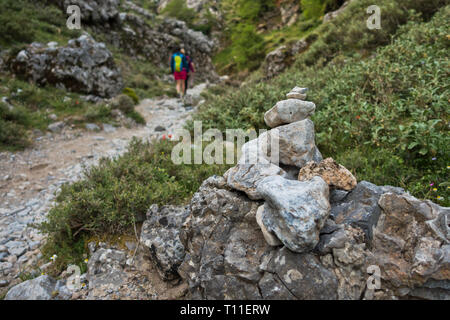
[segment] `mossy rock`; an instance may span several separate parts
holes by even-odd
[[[123,90],[123,94],[131,98],[136,105],[139,104],[139,98],[134,90],[130,88],[126,88]]]

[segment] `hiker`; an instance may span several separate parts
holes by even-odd
[[[171,58],[170,62],[171,70],[174,75],[174,78],[176,82],[176,88],[178,95],[182,98],[185,92],[185,83],[187,76],[187,61],[185,55],[181,53],[181,49],[177,48]]]
[[[192,85],[193,81],[193,77],[195,72],[195,67],[192,58],[185,52],[184,47],[182,50],[181,48],[181,53],[185,55],[187,62],[187,76],[185,82],[185,92],[184,92],[186,95],[190,82]]]

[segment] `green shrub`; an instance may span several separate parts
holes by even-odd
[[[196,14],[195,10],[188,8],[185,0],[171,0],[163,10],[162,13],[166,15],[182,21],[184,21],[190,26],[192,25],[194,20],[196,16]]]
[[[253,25],[249,24],[238,24],[234,29],[231,39],[233,44],[231,53],[234,58],[234,62],[239,70],[252,70],[256,69],[264,58],[264,43],[262,37],[257,34]]]
[[[303,13],[304,17],[307,19],[317,19],[323,15],[325,10],[325,0],[301,0],[301,6]]]
[[[124,88],[123,93],[132,99],[135,105],[139,104],[139,98],[136,93],[133,89],[126,87],[128,88]]]
[[[107,120],[110,120],[111,116],[111,109],[109,106],[102,104],[98,105],[93,105],[88,107],[84,115],[85,120],[89,122],[110,122]]]
[[[265,48],[266,44],[263,37],[256,32],[256,27],[260,18],[267,12],[275,9],[275,0],[227,0],[222,3],[222,11],[224,12],[226,29],[223,32],[225,46],[216,56],[214,61],[222,71],[251,71],[257,68],[261,63],[265,56]]]
[[[69,92],[49,86],[41,87],[31,83],[17,79],[7,74],[2,74],[0,77],[0,97],[7,96],[14,107],[11,111],[3,103],[0,109],[0,118],[2,121],[2,143],[0,143],[0,149],[10,149],[15,150],[24,148],[29,144],[27,131],[34,129],[45,131],[52,121],[48,116],[53,113],[59,118],[66,118],[68,122],[79,124],[85,122],[110,123],[114,120],[109,107],[103,104],[93,104],[82,100],[78,94]],[[7,124],[3,124],[6,120]]]
[[[7,45],[14,43],[28,43],[32,41],[35,34],[35,30],[30,20],[33,13],[29,8],[27,1],[21,0],[2,0],[0,3],[0,44]]]
[[[63,11],[55,3],[42,1],[22,0],[2,0],[0,3],[0,45],[8,46],[22,44],[27,44],[34,41],[43,42],[56,41],[60,43],[64,43],[68,40],[80,36],[81,30],[71,30],[65,27],[67,17]]]
[[[426,19],[429,17],[441,7],[446,4],[446,0],[380,0],[375,4],[380,7],[381,13],[381,29],[377,30],[369,30],[366,25],[368,15],[366,12],[367,7],[374,3],[370,0],[352,1],[346,9],[338,17],[331,21],[320,26],[315,32],[321,36],[313,43],[307,52],[299,56],[296,66],[298,68],[315,64],[323,64],[329,62],[337,55],[347,52],[353,53],[359,51],[365,54],[377,47],[388,44],[391,40],[391,36],[397,31],[398,27],[409,21],[418,20],[417,14],[423,15]]]
[[[117,97],[113,104],[113,108],[116,108],[120,110],[124,113],[127,114],[134,111],[134,109],[135,105],[133,100],[128,95],[122,94]]]
[[[145,214],[151,204],[156,203],[161,205],[170,204],[184,204],[198,188],[203,180],[215,173],[224,172],[225,167],[214,165],[209,166],[189,165],[174,165],[171,159],[171,152],[174,142],[165,140],[149,144],[136,139],[131,142],[128,152],[116,159],[104,159],[96,166],[86,170],[84,179],[73,184],[63,186],[56,200],[57,204],[49,213],[46,221],[39,228],[49,236],[45,251],[50,256],[57,253],[58,259],[58,264],[62,269],[68,263],[81,263],[84,250],[84,243],[87,237],[98,236],[105,234],[120,234],[132,232],[134,226]]]

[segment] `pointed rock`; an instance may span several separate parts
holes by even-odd
[[[227,171],[224,176],[227,181],[227,185],[234,189],[245,192],[249,198],[253,200],[257,200],[262,199],[261,195],[257,191],[257,187],[260,181],[265,178],[269,176],[279,175],[284,177],[287,175],[285,171],[279,167],[275,165],[270,163],[266,164],[259,163],[257,164],[239,164],[232,168]]]
[[[303,120],[307,118],[313,114],[315,110],[316,106],[313,102],[299,100],[297,99],[289,99],[280,101],[272,108],[266,112],[264,118],[265,122],[269,127],[274,128],[280,125],[294,122]]]
[[[276,237],[276,235],[268,230],[267,229],[264,225],[262,221],[263,214],[264,210],[264,205],[263,205],[258,208],[256,215],[256,219],[257,223],[261,229],[261,230],[266,241],[270,246],[278,246],[282,244],[280,240]]]
[[[291,250],[299,253],[310,251],[316,246],[319,241],[319,234],[327,219],[330,211],[329,196],[329,188],[325,181],[319,177],[314,177],[312,180],[304,182],[289,180],[279,176],[273,176],[263,179],[259,184],[257,190],[266,201],[263,213],[262,222],[269,232],[274,232],[278,239],[287,247]]]

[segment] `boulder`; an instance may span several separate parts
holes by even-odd
[[[330,214],[331,218],[338,224],[349,224],[355,227],[359,227],[365,232],[366,238],[369,242],[372,238],[372,230],[377,222],[381,212],[377,202],[383,193],[390,192],[401,193],[405,192],[400,188],[395,188],[387,186],[383,187],[378,186],[366,181],[362,181],[349,193],[344,196],[342,200],[334,202]]]
[[[319,162],[322,160],[322,156],[315,144],[315,139],[314,124],[309,118],[304,120],[300,121],[278,127],[267,132],[268,138],[269,139],[263,140],[260,135],[261,145],[265,141],[274,141],[278,140],[279,162],[285,165],[294,166],[300,168],[304,166],[311,161]],[[272,147],[267,145],[268,154],[272,153]]]
[[[22,51],[16,56],[8,60],[9,71],[21,77],[34,82],[40,85],[45,85],[49,84],[72,91],[109,98],[114,96],[121,92],[123,85],[121,73],[115,63],[111,52],[106,48],[105,44],[96,42],[91,36],[85,34],[76,39],[69,40],[67,47],[46,47],[42,44],[36,43],[31,44],[27,49]]]
[[[386,193],[380,196],[379,202],[382,212],[373,233],[372,250],[375,262],[381,269],[383,279],[394,293],[399,294],[404,287],[407,295],[426,298],[441,297],[446,299],[450,297],[448,282],[450,278],[450,246],[440,236],[436,231],[429,227],[428,222],[434,220],[442,214],[450,215],[450,209],[438,206],[429,201],[421,201],[407,194]]]
[[[262,222],[269,232],[273,232],[282,243],[291,250],[299,253],[310,251],[316,246],[319,241],[319,233],[325,223],[330,211],[329,196],[329,187],[321,177],[315,177],[309,181],[304,182],[288,180],[278,176],[264,178],[259,184],[257,190],[266,201],[263,213]]]
[[[338,281],[334,273],[323,266],[319,259],[312,254],[308,253],[299,254],[292,252],[286,248],[283,248],[274,253],[267,266],[266,271],[273,273],[280,279],[288,290],[296,299],[305,300],[333,300],[337,299]],[[278,294],[275,298],[282,298],[285,293],[282,295]]]
[[[56,280],[47,275],[43,275],[34,279],[25,281],[11,288],[5,296],[5,300],[50,300],[53,298],[56,284]]]
[[[274,128],[280,125],[294,122],[299,121],[306,119],[314,113],[316,107],[314,103],[306,101],[295,99],[287,99],[289,100],[278,101],[277,104],[265,113],[264,118],[265,122],[269,127]]]
[[[109,22],[114,23],[118,22],[120,0],[97,0],[93,1],[85,0],[58,0],[60,6],[65,13],[69,5],[77,5],[80,9],[82,23],[96,24],[109,23]]]
[[[349,191],[355,188],[357,184],[357,180],[352,174],[352,173],[343,166],[337,163],[332,158],[328,158],[318,163],[313,161],[309,162],[305,166],[301,168],[298,177],[298,181],[305,181],[310,179],[315,176],[319,176],[331,187],[344,190]]]
[[[110,248],[100,247],[92,250],[87,266],[87,279],[89,282],[89,287],[90,289],[88,299],[101,299],[107,291],[117,291],[120,287],[126,283],[126,275],[124,271],[126,264],[126,253],[120,250]]]
[[[165,280],[172,280],[179,277],[177,270],[179,266],[183,261],[185,254],[185,249],[179,237],[181,228],[189,214],[185,207],[165,206],[159,209],[157,205],[153,205],[148,212],[148,218],[144,223],[141,230],[141,236],[140,241],[149,251],[153,262],[162,278]]]
[[[259,266],[261,258],[270,248],[267,244],[256,221],[257,203],[238,193],[228,190],[224,179],[220,177],[211,177],[204,182],[198,191],[193,197],[190,204],[191,213],[182,232],[182,238],[187,252],[184,261],[178,270],[183,279],[188,281],[192,297],[202,299],[260,299],[261,295],[258,289],[258,283],[262,276]]]
[[[234,167],[229,169],[225,174],[228,186],[234,189],[245,192],[251,200],[257,200],[262,199],[261,195],[257,191],[257,187],[260,181],[265,178],[269,176],[279,175],[284,177],[287,173],[282,169],[275,165],[270,163],[266,164],[258,163],[260,164],[238,164]]]
[[[295,60],[295,56],[300,53],[304,52],[308,47],[308,42],[302,39],[300,40],[291,42],[285,45],[283,45],[268,53],[265,58],[262,67],[265,77],[269,79],[274,77],[282,72],[291,65],[292,65]]]

